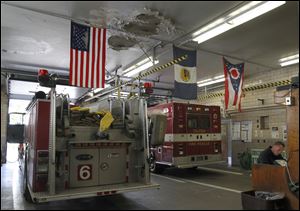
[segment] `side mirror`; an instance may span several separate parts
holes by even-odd
[[[159,114],[152,114],[150,118],[150,125],[149,132],[150,136],[149,141],[150,139],[150,145],[154,146],[158,145],[162,145],[164,143],[165,133],[167,125],[167,118],[165,115]]]

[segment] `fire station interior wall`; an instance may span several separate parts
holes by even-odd
[[[240,140],[232,140],[232,165],[239,165],[238,155],[248,149],[264,149],[276,141],[285,141],[284,136],[286,136],[284,132],[286,125],[287,117],[286,110],[286,106],[274,103],[276,102],[284,100],[274,96],[283,96],[287,91],[276,92],[276,87],[244,92],[245,95],[242,99],[242,109],[245,109],[240,113],[236,112],[231,114],[229,117],[233,122],[238,121],[252,121],[252,142],[243,142]],[[257,85],[272,82],[284,80],[290,80],[294,76],[298,75],[299,70],[299,66],[294,66],[271,71],[259,74],[249,78],[245,78],[244,87]],[[222,110],[224,107],[223,102],[224,98],[223,96],[217,97],[199,101],[197,102],[206,105],[220,105]],[[268,116],[269,120],[269,126],[265,129],[261,129],[261,116]],[[209,93],[217,92],[215,93],[223,92],[223,90],[219,89]],[[257,99],[264,99],[264,106],[260,100]]]
[[[7,135],[7,130],[8,112],[8,97],[6,91],[6,85],[4,77],[1,74],[1,160],[4,161],[6,160],[6,151],[7,145],[6,141]]]

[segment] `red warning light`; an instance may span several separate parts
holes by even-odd
[[[38,74],[39,76],[48,75],[48,71],[45,69],[40,69]]]

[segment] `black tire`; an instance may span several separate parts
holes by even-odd
[[[33,201],[31,197],[30,193],[28,189],[28,187],[27,185],[24,191],[23,195],[26,201],[30,203],[33,203]]]
[[[160,174],[164,172],[166,168],[165,166],[158,164],[156,170],[156,172],[154,173]]]
[[[23,187],[22,189],[23,195],[26,201],[30,203],[33,203],[33,201],[30,194],[28,187],[27,176],[27,152],[28,154],[27,149],[25,153],[24,163],[24,167],[23,172],[24,170],[23,177]]]
[[[195,167],[188,168],[188,170],[192,171],[196,171],[198,167],[199,166],[195,166]]]
[[[151,155],[149,168],[150,170],[150,172],[159,174],[162,173],[163,173],[163,172],[165,169],[166,168],[162,165],[156,163],[156,159],[155,159],[154,155]]]

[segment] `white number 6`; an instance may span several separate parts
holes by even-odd
[[[91,175],[91,166],[85,165],[83,166],[81,166],[79,170],[79,178],[82,180],[86,180],[90,179]]]

